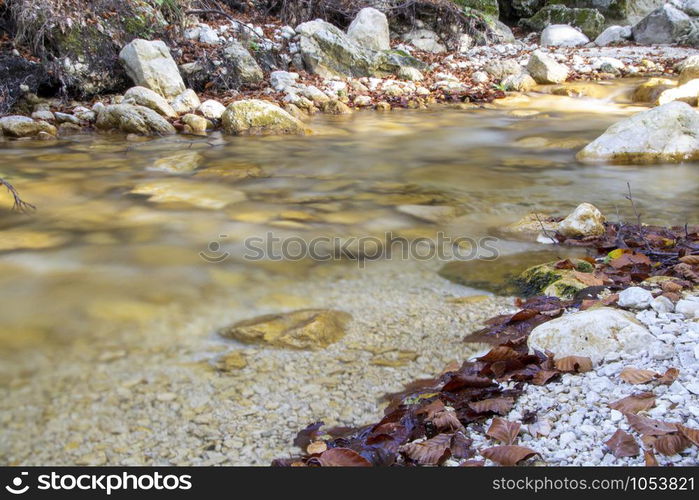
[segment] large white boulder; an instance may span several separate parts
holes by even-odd
[[[633,37],[636,43],[643,45],[664,44],[668,44],[677,43],[683,35],[685,35],[691,24],[691,18],[687,14],[668,3],[666,3],[649,14],[633,27]]]
[[[569,356],[581,356],[590,357],[595,364],[600,363],[608,353],[635,353],[648,349],[648,346],[656,341],[652,334],[628,312],[612,308],[603,307],[564,315],[534,328],[528,339],[528,345],[531,349],[543,352],[550,351],[558,358]]]
[[[359,11],[347,30],[348,35],[360,45],[367,48],[375,50],[390,50],[390,38],[388,21],[386,15],[374,8],[368,7]]]
[[[560,83],[564,82],[568,77],[569,71],[568,67],[558,62],[551,56],[541,51],[537,50],[531,54],[527,67],[529,73],[537,83],[543,84]]]
[[[581,32],[569,25],[561,24],[553,24],[546,27],[541,34],[540,42],[542,46],[572,47],[585,45],[590,42],[589,38]]]
[[[136,39],[124,46],[118,56],[128,75],[136,85],[148,88],[169,99],[179,95],[186,89],[176,64],[164,42],[159,40],[151,41]]]
[[[674,162],[699,158],[699,113],[685,102],[674,101],[646,111],[640,112],[611,126],[599,137],[579,152],[576,157],[582,161],[614,161],[624,163]]]

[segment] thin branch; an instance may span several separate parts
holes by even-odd
[[[13,210],[21,212],[35,211],[36,207],[30,203],[23,201],[18,192],[13,185],[1,178],[0,179],[0,186],[4,186],[11,194],[14,200],[13,206]]]
[[[545,237],[549,238],[550,240],[554,242],[555,245],[558,245],[559,243],[558,239],[554,236],[556,236],[556,232],[552,233],[555,235],[551,236],[548,231],[545,227],[542,221],[539,216],[539,214],[535,212],[534,214],[536,218],[540,225],[542,231]]]

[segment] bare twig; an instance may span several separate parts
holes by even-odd
[[[554,236],[556,236],[556,232],[553,233],[553,236],[550,235],[548,230],[545,227],[542,221],[539,216],[539,214],[535,212],[534,214],[536,218],[540,225],[542,231],[545,237],[549,238],[550,240],[554,242],[555,245],[558,245],[559,243],[558,239]]]
[[[33,205],[24,201],[20,196],[18,192],[13,185],[1,178],[0,179],[0,186],[4,186],[10,193],[13,197],[14,201],[13,206],[13,210],[21,212],[26,212],[31,211],[37,208]]]
[[[641,219],[641,215],[637,208],[631,191],[630,182],[627,181],[627,190],[628,194],[624,196],[631,204],[633,210],[637,221],[638,230],[641,237],[648,251],[650,251],[651,247],[649,243],[645,237],[644,230]]]

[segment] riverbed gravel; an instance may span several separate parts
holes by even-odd
[[[8,464],[113,465],[266,465],[274,458],[297,452],[292,445],[295,434],[309,423],[323,419],[327,425],[359,426],[375,420],[381,413],[380,395],[401,389],[403,382],[439,373],[449,362],[470,356],[479,346],[464,344],[461,338],[488,318],[512,307],[512,299],[489,297],[438,278],[434,263],[376,262],[363,269],[351,265],[320,267],[308,280],[282,282],[274,296],[261,297],[252,304],[227,300],[189,317],[173,308],[168,319],[155,324],[146,338],[125,334],[124,338],[78,341],[73,345],[7,359],[2,371],[15,371],[11,384],[0,388],[0,462]],[[218,337],[216,330],[231,323],[265,313],[297,309],[304,307],[321,307],[345,310],[353,315],[345,337],[322,351],[297,351],[241,345]],[[471,294],[475,297],[453,300]]]

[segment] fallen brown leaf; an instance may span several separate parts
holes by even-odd
[[[535,385],[544,385],[553,379],[559,376],[560,372],[557,370],[546,370],[542,369],[535,373],[531,381]]]
[[[655,456],[655,455],[652,450],[645,450],[644,453],[644,461],[646,466],[657,466],[659,465]]]
[[[643,392],[623,398],[620,400],[610,403],[609,407],[624,413],[636,413],[647,410],[655,406],[656,399],[653,393],[649,392]]]
[[[452,436],[450,446],[451,456],[458,459],[462,459],[471,458],[475,454],[475,450],[471,446],[473,441],[465,436],[463,432],[459,431]]]
[[[626,413],[625,415],[630,426],[635,430],[643,435],[658,436],[676,432],[677,430],[677,424],[660,421],[630,413]]]
[[[592,273],[585,273],[577,271],[572,272],[574,278],[575,278],[582,283],[590,287],[597,286],[601,286],[604,284],[604,280]]]
[[[690,428],[682,425],[678,425],[678,428],[681,434],[683,435],[691,442],[696,446],[699,446],[699,429]]]
[[[620,429],[619,429],[604,443],[617,458],[628,457],[634,457],[638,455],[640,451],[640,448],[634,437]]]
[[[320,465],[324,467],[371,467],[371,463],[366,459],[353,450],[346,448],[331,448],[322,453],[318,458]]]
[[[507,466],[513,466],[524,460],[531,458],[536,455],[540,455],[539,453],[529,448],[515,445],[502,445],[481,450],[481,455],[486,458],[500,465]]]
[[[665,373],[658,378],[658,382],[665,385],[671,385],[679,377],[680,371],[679,369],[673,367],[668,369]]]
[[[591,359],[589,357],[573,356],[568,356],[555,360],[555,367],[562,372],[574,372],[579,373],[591,371],[593,366]]]
[[[658,437],[655,441],[653,447],[659,453],[666,456],[671,456],[681,452],[688,447],[692,443],[682,434],[679,433],[675,434],[668,434]]]
[[[422,465],[436,465],[441,463],[450,457],[450,447],[452,436],[449,434],[439,434],[430,439],[420,442],[409,443],[402,446],[400,450],[404,455]]]
[[[495,417],[486,433],[488,436],[498,440],[508,445],[510,445],[514,443],[520,430],[521,424],[516,422],[512,422],[498,417]]]
[[[468,406],[477,413],[485,413],[490,412],[502,415],[506,414],[512,409],[514,402],[513,398],[505,397],[501,397],[499,398],[494,398],[468,403]]]
[[[649,382],[659,377],[659,375],[657,372],[650,370],[644,370],[631,367],[625,367],[621,372],[619,376],[624,381],[631,384],[644,384]]]
[[[454,411],[450,410],[446,410],[438,413],[433,416],[432,420],[433,424],[437,427],[438,430],[447,430],[449,431],[464,430],[463,426],[456,415]]]

